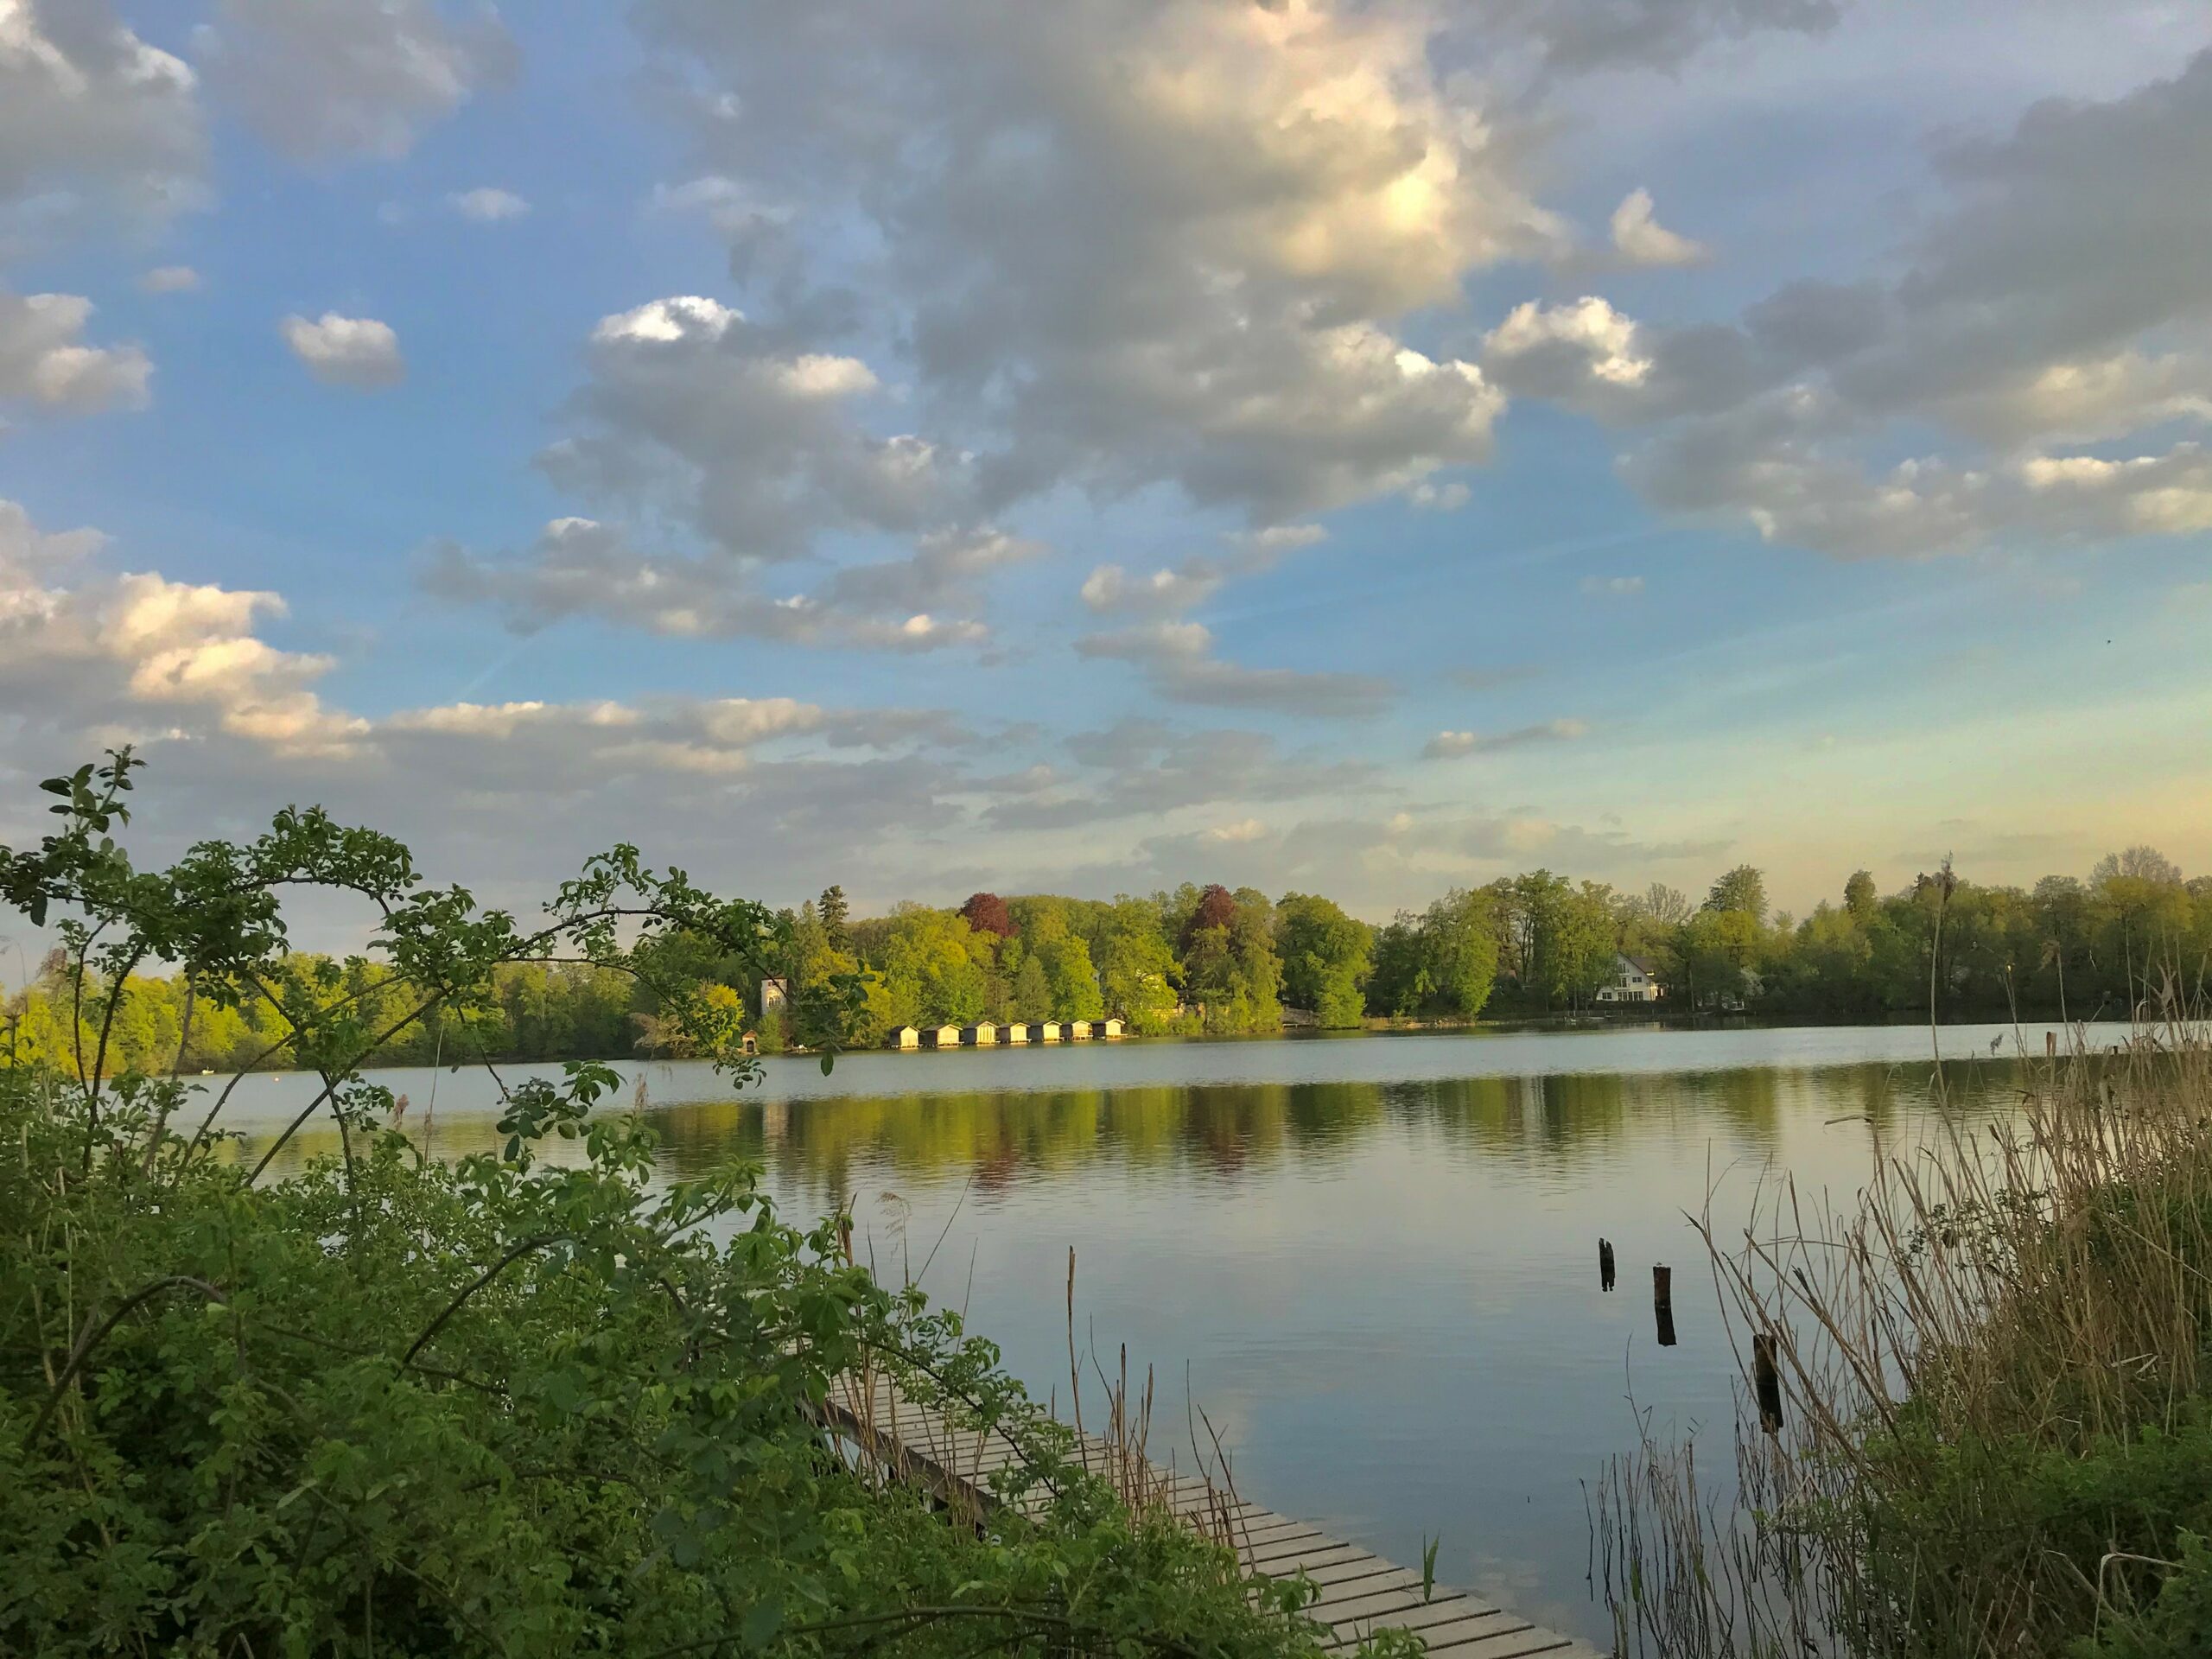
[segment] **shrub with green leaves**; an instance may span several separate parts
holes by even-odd
[[[0,850],[0,899],[58,933],[95,1048],[105,997],[144,963],[168,964],[213,1003],[259,991],[286,1012],[286,1040],[323,1086],[308,1111],[335,1119],[341,1150],[281,1179],[269,1172],[306,1116],[242,1158],[220,1157],[226,1086],[22,1060],[0,1024],[0,1651],[30,1654],[629,1656],[1033,1652],[1258,1656],[1313,1650],[1296,1587],[1251,1595],[1226,1554],[1165,1518],[1133,1516],[1069,1459],[1070,1442],[997,1368],[995,1351],[911,1292],[882,1287],[849,1260],[836,1216],[805,1231],[779,1219],[741,1166],[699,1181],[658,1182],[649,1116],[601,1108],[619,1079],[587,1063],[510,1091],[499,1152],[442,1166],[386,1124],[393,1102],[359,1074],[398,1027],[366,1022],[343,990],[354,963],[328,963],[326,983],[293,983],[279,894],[309,887],[355,893],[382,918],[370,952],[418,1019],[477,995],[503,963],[569,960],[649,974],[657,942],[688,933],[725,950],[765,953],[779,943],[771,912],[717,900],[619,848],[561,892],[537,930],[421,881],[397,842],[289,810],[257,842],[200,845],[166,871],[138,872],[116,842],[133,772],[126,752],[53,785],[63,824],[33,851]],[[833,1440],[822,1409],[836,1381],[867,1370],[968,1422],[998,1424],[1024,1451],[982,1526],[948,1515]],[[730,1011],[668,993],[698,1051],[749,1077]],[[860,1000],[850,982],[796,1016],[825,1043]]]

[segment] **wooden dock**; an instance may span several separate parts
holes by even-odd
[[[1419,1632],[1429,1652],[1462,1659],[1601,1659],[1588,1643],[1541,1627],[1484,1599],[1436,1585],[1425,1593],[1421,1575],[1312,1525],[1245,1501],[1207,1481],[1147,1464],[1135,1473],[1145,1491],[1201,1531],[1231,1541],[1246,1571],[1273,1580],[1304,1573],[1320,1591],[1306,1613],[1331,1630],[1325,1651],[1347,1650],[1380,1629],[1395,1628]],[[885,1382],[865,1392],[848,1387],[832,1395],[828,1414],[833,1425],[906,1478],[925,1484],[946,1503],[982,1516],[1000,1503],[991,1478],[1022,1459],[1015,1444],[1001,1433],[955,1427],[936,1410],[901,1396]],[[1132,1472],[1110,1441],[1084,1434],[1078,1446],[1086,1465],[1126,1486]]]

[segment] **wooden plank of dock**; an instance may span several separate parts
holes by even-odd
[[[1323,1651],[1348,1650],[1381,1629],[1417,1631],[1430,1652],[1462,1659],[1600,1659],[1590,1644],[1537,1625],[1482,1598],[1438,1585],[1424,1593],[1421,1575],[1313,1525],[1225,1493],[1207,1480],[1147,1464],[1139,1477],[1145,1489],[1201,1531],[1231,1541],[1245,1572],[1272,1580],[1303,1574],[1320,1591],[1306,1614],[1329,1629]],[[981,1516],[1001,1504],[992,1478],[1023,1460],[1020,1448],[1002,1433],[957,1427],[935,1409],[906,1398],[880,1378],[866,1390],[849,1385],[834,1391],[825,1412],[834,1427],[868,1447],[896,1471]],[[1085,1433],[1077,1447],[1085,1465],[1104,1474],[1116,1469],[1116,1452],[1107,1440]]]

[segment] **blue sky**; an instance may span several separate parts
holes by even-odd
[[[789,901],[838,880],[864,905],[1043,888],[1104,895],[1193,879],[1329,892],[1370,917],[1522,867],[1695,889],[1745,860],[1801,912],[1865,863],[1890,887],[1949,852],[1973,877],[2020,881],[2148,839],[2196,873],[2211,866],[2212,570],[2212,14],[2199,5],[1864,0],[1527,0],[1484,8],[1226,0],[640,4],[122,5],[0,0],[0,839],[34,830],[29,783],[118,740],[147,747],[149,821],[172,839],[242,830],[285,801],[315,799],[407,835],[435,874],[520,899],[620,836],[728,888]]]

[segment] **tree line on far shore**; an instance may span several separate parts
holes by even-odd
[[[1109,900],[977,893],[956,909],[903,903],[882,917],[855,918],[837,886],[789,913],[782,1001],[766,1007],[753,972],[678,938],[665,943],[661,982],[691,982],[734,1011],[753,1012],[763,1048],[785,1046],[810,998],[847,975],[865,987],[854,1044],[881,1043],[899,1027],[1122,1017],[1136,1034],[1239,1034],[1280,1030],[1286,1019],[1338,1029],[1379,1020],[1452,1021],[1583,1012],[1597,1006],[1625,956],[1643,964],[1663,988],[1662,1013],[1728,1010],[1838,1019],[1923,1014],[2120,1019],[2169,983],[2190,995],[2212,950],[2212,878],[2189,879],[2154,849],[2140,846],[2106,857],[2087,878],[2049,875],[2030,887],[1978,884],[1942,868],[1885,895],[1863,868],[1804,918],[1771,912],[1761,870],[1743,865],[1721,874],[1700,899],[1658,883],[1635,893],[1540,869],[1443,896],[1375,926],[1319,895],[1195,886]],[[639,982],[585,965],[547,963],[505,966],[479,1004],[416,1027],[389,1054],[393,1064],[683,1055],[679,1024]],[[274,1013],[257,996],[189,1009],[181,983],[149,974],[134,977],[108,1036],[111,1070],[223,1069],[290,1064]],[[96,1052],[99,1035],[73,1023],[57,962],[0,1007],[0,1020],[22,1048],[74,1070],[76,1049]],[[320,957],[301,956],[300,973],[329,981],[317,994],[354,999],[372,1020],[379,1004],[373,966],[330,975]]]

